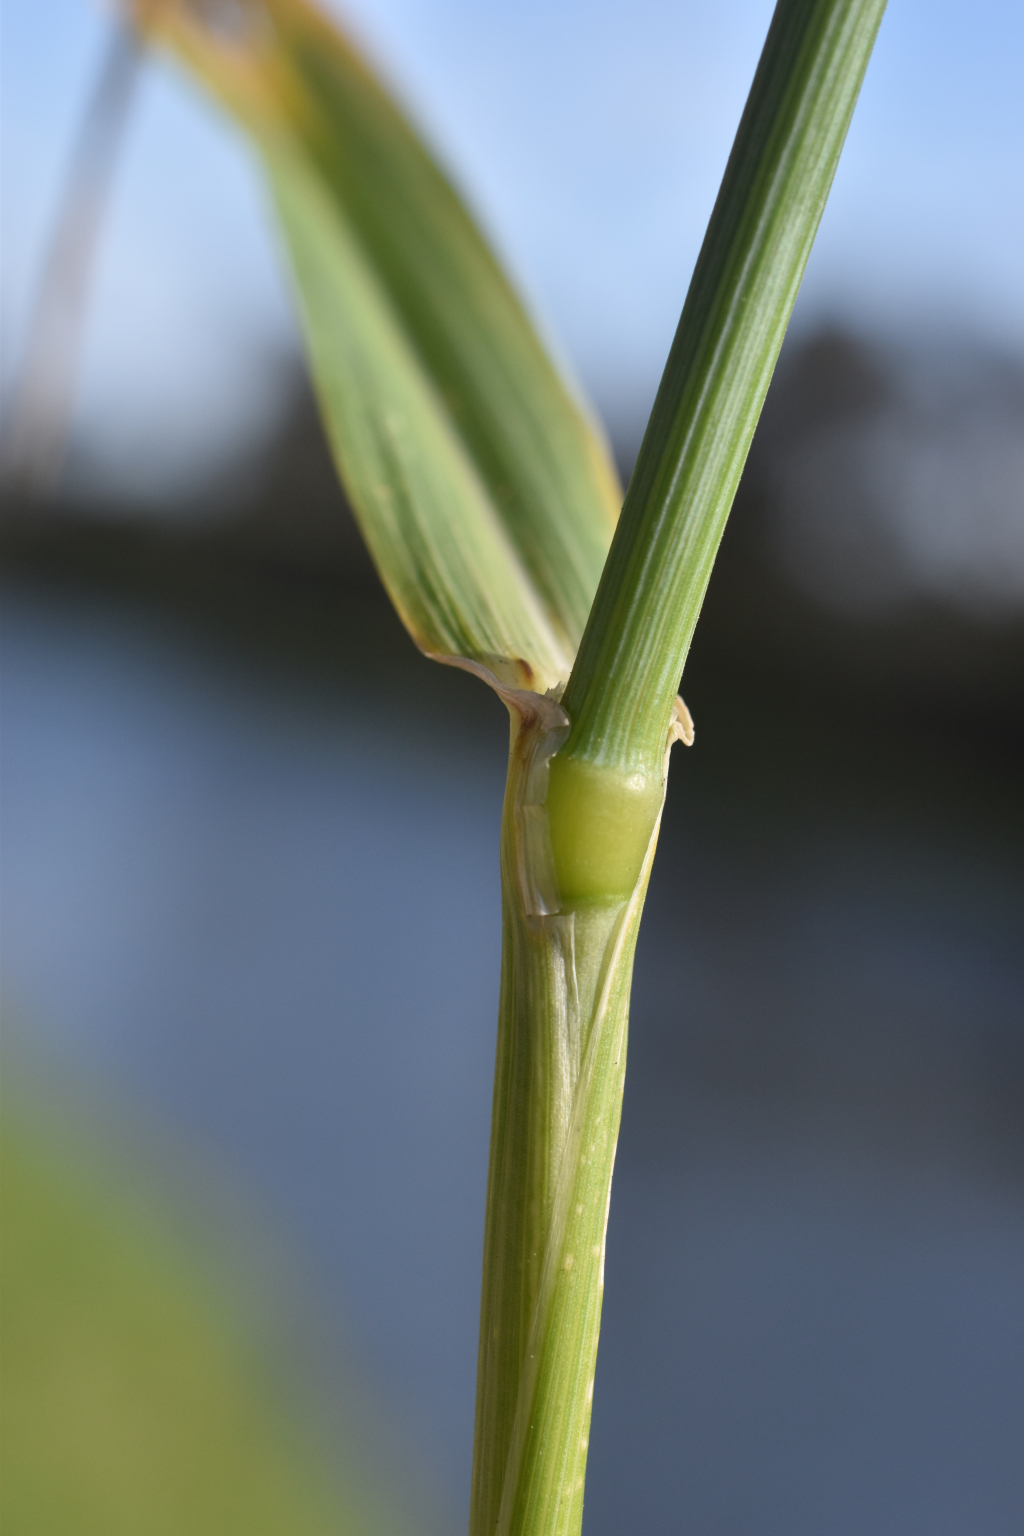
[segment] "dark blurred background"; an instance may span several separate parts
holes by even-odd
[[[676,749],[662,838],[638,953],[584,1530],[799,1536],[1020,1531],[1024,1510],[1024,288],[1021,278],[1024,107],[1006,66],[1024,40],[1017,8],[991,3],[979,14],[906,2],[889,15],[714,575],[682,686],[698,727],[693,750]],[[497,839],[507,739],[505,712],[484,689],[417,656],[388,607],[336,485],[244,154],[162,64],[138,74],[96,248],[72,419],[43,480],[8,473],[2,524],[2,980],[8,1091],[52,1105],[144,1175],[225,1266],[274,1275],[258,1334],[291,1359],[292,1391],[319,1446],[367,1433],[422,1529],[462,1529],[468,1500],[480,1259],[499,950]],[[691,7],[497,9],[364,3],[354,12],[489,220],[601,409],[626,479],[770,10],[748,2],[710,20]],[[109,25],[73,0],[24,8],[4,6],[4,397],[9,443],[41,273]]]

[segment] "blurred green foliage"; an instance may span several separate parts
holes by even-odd
[[[149,1212],[112,1190],[92,1166],[59,1149],[62,1141],[28,1129],[23,1117],[6,1113],[0,1144],[2,1223],[0,1358],[2,1365],[2,1525],[5,1536],[251,1536],[315,1536],[367,1529],[366,1515],[335,1486],[272,1391],[267,1371],[186,1247]]]

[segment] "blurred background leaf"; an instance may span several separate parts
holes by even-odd
[[[366,1486],[345,1488],[316,1454],[316,1437],[288,1412],[281,1382],[274,1382],[265,1340],[252,1337],[252,1318],[211,1277],[196,1250],[177,1232],[158,1184],[147,1199],[73,1131],[70,1122],[25,1101],[14,1109],[7,1086],[0,1149],[2,1208],[3,1523],[6,1531],[34,1536],[136,1533],[314,1533],[392,1531]]]

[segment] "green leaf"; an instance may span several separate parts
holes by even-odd
[[[261,154],[286,240],[318,394],[342,480],[388,592],[417,643],[427,654],[485,665],[502,681],[543,691],[565,685],[599,579],[622,497],[609,456],[592,422],[553,368],[518,299],[450,183],[350,43],[304,0],[259,0],[233,7],[169,2],[135,6],[140,26],[169,43],[249,131]]]
[[[239,1323],[256,1298],[234,1283],[220,1289],[222,1253],[203,1253],[161,1205],[161,1183],[134,1182],[139,1159],[87,1133],[62,1107],[12,1092],[5,1080],[0,1160],[4,1239],[0,1249],[0,1350],[3,1372],[0,1418],[5,1461],[0,1522],[4,1531],[59,1536],[329,1536],[411,1531],[399,1508],[388,1511],[360,1468],[360,1449],[343,1447],[332,1469],[303,1434],[290,1381],[284,1391],[279,1360],[264,1352],[250,1321]]]

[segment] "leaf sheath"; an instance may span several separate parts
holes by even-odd
[[[636,887],[625,899],[561,905],[555,883],[545,807],[549,758],[565,734],[565,717],[556,705],[509,696],[513,732],[502,832],[503,955],[483,1271],[471,1536],[573,1536],[580,1526],[603,1286],[604,1254],[612,1173],[621,1112],[633,955],[658,829],[655,822]]]

